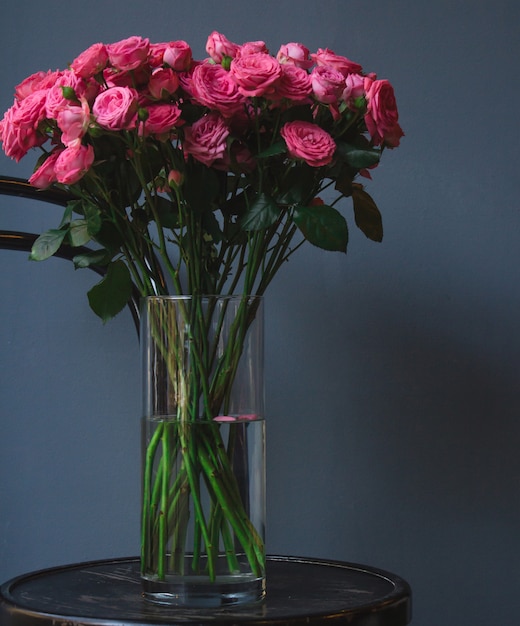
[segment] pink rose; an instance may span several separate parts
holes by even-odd
[[[45,106],[47,119],[57,119],[59,112],[63,109],[71,106],[71,100],[65,97],[63,88],[69,87],[73,90],[75,98],[79,100],[93,101],[100,89],[100,85],[95,80],[87,81],[70,71],[66,71],[59,77],[54,86],[47,90],[46,102]]]
[[[66,99],[63,94],[63,90],[61,86],[57,86],[55,85],[47,91],[45,107],[46,109],[46,117],[50,119],[56,119],[59,111],[69,105],[69,100]]]
[[[231,63],[230,70],[230,74],[238,86],[239,91],[245,96],[264,96],[274,93],[274,89],[276,82],[280,79],[282,72],[280,63],[268,54],[264,53],[254,53],[248,55],[237,57]]]
[[[328,49],[318,49],[317,53],[311,55],[311,57],[318,66],[325,66],[330,67],[342,73],[345,77],[351,73],[361,73],[362,69],[362,66],[341,55],[337,55],[332,51]]]
[[[27,116],[27,112],[22,109],[20,103],[16,102],[13,106],[7,110],[0,124],[0,137],[3,144],[3,149],[6,155],[18,162],[31,148],[42,145],[47,140],[47,136],[38,132],[37,126],[34,126],[30,121],[34,121],[31,116]],[[32,95],[25,98],[27,99],[32,98]]]
[[[396,147],[400,144],[400,139],[404,134],[398,123],[398,111],[393,88],[388,80],[372,80],[367,77],[365,83],[367,106],[365,117],[365,123],[375,145],[385,144],[389,147]]]
[[[132,71],[119,71],[112,67],[107,67],[103,72],[103,79],[106,88],[117,87],[127,87],[134,88],[137,83],[140,85],[147,82],[149,79],[149,74],[141,71],[142,68]]]
[[[345,78],[342,73],[330,67],[318,66],[313,69],[311,76],[311,82],[314,95],[319,102],[329,104],[337,102],[340,98],[343,92],[345,85]]]
[[[74,92],[75,96],[79,99],[83,97],[88,101],[92,103],[102,87],[100,85],[94,78],[84,79],[71,70],[65,70],[55,82],[55,87],[70,87]]]
[[[182,143],[185,154],[193,156],[197,160],[203,163],[209,167],[217,160],[222,159],[227,147],[227,139],[230,131],[224,119],[217,113],[213,112],[197,120],[192,126],[185,129],[184,134],[184,139]]]
[[[149,49],[149,40],[137,36],[133,36],[128,38],[106,46],[110,62],[112,66],[119,70],[126,71],[134,70],[145,63],[148,57]]]
[[[20,102],[16,110],[15,123],[24,128],[29,128],[36,130],[38,126],[46,117],[46,109],[45,107],[47,94],[47,90],[43,89],[34,92],[30,94]]]
[[[148,60],[148,64],[153,68],[157,68],[163,66],[163,56],[165,51],[168,46],[168,42],[163,42],[159,43],[150,43],[149,49]]]
[[[48,89],[54,85],[58,77],[61,75],[61,71],[51,71],[45,72],[41,71],[31,75],[25,79],[18,85],[15,88],[15,99],[20,101],[35,91]]]
[[[214,30],[209,36],[206,43],[206,51],[212,60],[216,63],[220,64],[224,57],[229,57],[234,58],[239,48],[239,46],[228,39],[222,34]]]
[[[138,102],[138,94],[135,89],[127,87],[111,87],[98,95],[93,105],[92,112],[98,124],[102,127],[111,130],[117,130],[128,129],[135,125]]]
[[[168,103],[159,103],[147,107],[148,117],[144,123],[144,127],[140,125],[139,129],[140,135],[155,135],[161,138],[167,139],[175,129],[183,123],[181,119],[181,110],[177,105]]]
[[[75,58],[71,65],[72,70],[82,78],[89,78],[95,76],[105,68],[108,62],[108,53],[104,44],[100,43],[95,43]]]
[[[279,62],[283,64],[291,64],[307,70],[313,65],[313,61],[309,56],[309,51],[306,47],[299,43],[287,43],[289,44],[282,45],[279,50],[276,57]]]
[[[158,68],[152,72],[148,85],[148,89],[152,97],[158,100],[166,99],[178,89],[179,81],[177,74],[170,68]]]
[[[312,90],[311,78],[307,71],[296,65],[285,63],[282,66],[282,74],[279,82],[277,83],[276,90],[277,95],[282,98],[286,98],[295,102],[303,102],[307,101]]]
[[[69,146],[80,141],[87,131],[90,123],[90,109],[87,101],[83,97],[80,102],[80,106],[70,104],[59,111],[57,118],[57,123],[62,133],[61,141],[65,146]]]
[[[33,174],[29,179],[29,183],[36,188],[43,189],[47,188],[55,182],[56,182],[55,166],[57,158],[61,154],[61,150],[56,149],[48,156],[42,164]]]
[[[170,42],[163,53],[163,62],[176,71],[186,71],[190,68],[193,61],[191,49],[187,42],[181,40]]]
[[[20,139],[20,129],[14,122],[16,111],[18,104],[17,102],[6,111],[3,118],[0,122],[0,139],[3,145],[3,149],[6,155],[18,162],[27,152],[29,148],[25,147]]]
[[[286,143],[289,155],[293,158],[303,160],[309,165],[313,167],[318,167],[326,165],[332,161],[336,146],[334,140],[327,132],[317,125],[312,123],[296,120],[298,121],[289,122],[284,125],[280,132]]]
[[[193,98],[208,108],[219,110],[224,116],[228,117],[234,114],[241,106],[244,99],[239,90],[237,85],[226,70],[220,65],[209,63],[202,63],[194,68],[191,76],[190,93]]]
[[[90,168],[94,160],[94,151],[91,145],[85,146],[80,144],[65,148],[58,156],[55,163],[54,169],[57,181],[63,184],[72,185],[80,180]]]
[[[237,50],[236,56],[244,56],[252,54],[260,53],[269,54],[268,49],[264,41],[250,41],[252,42],[247,42],[240,46],[238,52]]]
[[[21,101],[15,101],[14,105],[7,110],[1,123],[0,132],[4,151],[8,157],[18,161],[32,148],[42,145],[47,140],[47,136],[39,131],[39,125],[46,118],[45,105],[47,90],[43,89],[29,94]]]

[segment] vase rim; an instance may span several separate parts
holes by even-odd
[[[222,300],[234,300],[246,298],[257,300],[262,300],[265,296],[252,294],[249,295],[239,294],[202,294],[198,296],[186,294],[184,295],[156,295],[142,296],[140,300],[144,301],[163,300],[184,301],[191,300],[195,298],[199,298],[203,300],[217,299]]]

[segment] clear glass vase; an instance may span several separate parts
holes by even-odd
[[[144,597],[155,603],[202,607],[261,601],[265,594],[265,434],[263,374],[263,315],[261,298],[237,296],[174,297],[160,296],[143,299],[141,306],[141,334],[143,386],[143,464],[141,574]]]

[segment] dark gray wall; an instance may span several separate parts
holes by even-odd
[[[358,1],[134,1],[6,2],[0,17],[0,103],[2,111],[10,105],[14,85],[35,70],[62,67],[89,44],[139,34],[155,40],[187,39],[200,58],[209,31],[218,29],[238,42],[263,38],[274,52],[283,42],[299,40],[312,49],[326,46],[359,62],[395,84],[405,136],[400,149],[387,153],[369,188],[384,212],[385,242],[374,245],[352,229],[348,257],[307,248],[285,268],[267,297],[268,489],[268,547],[270,552],[326,557],[370,564],[397,572],[412,583],[417,626],[518,624],[520,540],[520,332],[520,207],[518,81],[520,5],[516,0]],[[84,293],[95,278],[56,259],[42,264],[28,263],[22,253],[0,252],[0,580],[42,567],[79,560],[134,554],[138,552],[139,385],[137,340],[128,313],[103,327],[89,310]],[[36,231],[56,225],[59,210],[3,198],[0,208],[0,227]],[[18,165],[2,157],[0,173],[28,177],[33,163],[30,158]]]

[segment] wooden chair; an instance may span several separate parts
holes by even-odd
[[[30,185],[27,180],[13,177],[0,176],[0,194],[31,199],[49,203],[64,207],[71,200],[71,196],[63,191],[55,189],[39,190]],[[0,249],[30,252],[32,246],[38,235],[27,232],[0,230]],[[86,247],[73,247],[63,244],[54,256],[71,261],[77,254],[92,251]],[[139,294],[134,285],[133,293],[128,303],[128,307],[133,318],[137,333],[139,333]],[[104,277],[106,270],[103,266],[90,266],[91,270]]]

